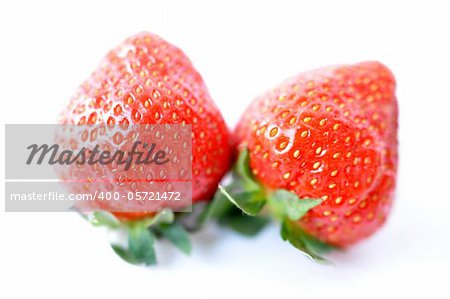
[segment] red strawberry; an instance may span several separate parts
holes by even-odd
[[[204,82],[187,57],[181,50],[156,35],[144,32],[129,38],[107,54],[98,68],[80,87],[61,116],[61,124],[89,124],[192,124],[192,146],[193,150],[192,171],[193,178],[192,189],[193,202],[210,199],[216,188],[219,181],[227,170],[230,162],[229,133],[221,115],[211,98]],[[116,182],[114,188],[118,188],[119,177],[135,177],[133,168],[126,172],[117,172],[105,166],[106,178]],[[93,167],[88,167],[69,178],[74,180],[98,177]],[[149,213],[116,213],[116,215],[132,218],[141,218]],[[108,203],[101,207],[108,210]],[[88,193],[95,190],[87,190]]]
[[[395,80],[388,68],[377,62],[364,62],[359,64],[328,67],[300,74],[289,79],[255,100],[246,111],[237,127],[235,136],[240,147],[248,148],[251,171],[259,184],[263,185],[266,193],[279,189],[287,190],[297,195],[300,200],[307,198],[321,199],[321,203],[310,209],[297,223],[308,234],[326,243],[341,247],[346,247],[370,235],[382,226],[390,210],[394,194],[397,165],[397,104],[395,94]],[[291,226],[286,229],[296,229]]]

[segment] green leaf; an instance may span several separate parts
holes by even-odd
[[[320,204],[321,204],[322,200],[320,199],[300,199],[295,193],[282,189],[278,189],[270,194],[269,198],[269,202],[270,206],[275,214],[281,219],[287,216],[290,220],[296,221],[303,217],[310,209],[315,207]]]
[[[227,199],[235,205],[240,209],[246,214],[252,216],[257,215],[261,211],[265,204],[266,200],[263,194],[260,190],[256,191],[244,191],[239,193],[231,194],[226,190],[223,186],[219,185],[219,189]]]
[[[88,218],[90,222],[93,226],[106,226],[113,229],[119,228],[121,225],[120,221],[111,213],[104,211],[96,211],[92,213],[91,213]]]
[[[133,225],[128,227],[128,249],[130,254],[138,261],[147,265],[152,265],[156,264],[156,254],[154,248],[155,238],[153,234],[145,227],[138,225]]]
[[[259,183],[255,180],[250,168],[250,160],[249,153],[248,149],[245,149],[240,152],[236,162],[235,168],[235,172],[239,177],[242,181],[243,186],[246,191],[257,191],[261,190],[261,187]]]
[[[117,245],[111,244],[111,246],[115,253],[125,261],[131,264],[137,265],[142,263],[140,261],[135,257],[127,250]]]
[[[313,247],[309,246],[309,240],[306,241],[307,236],[299,226],[299,225],[293,222],[286,218],[282,223],[281,231],[280,233],[283,240],[288,241],[292,245],[299,250],[309,258],[316,262],[327,264],[330,264],[330,261],[321,256],[319,252],[316,252]]]
[[[234,208],[234,205],[231,203],[220,189],[218,189],[215,194],[212,200],[206,207],[201,214],[198,221],[201,226],[208,221],[212,219],[218,219],[225,215],[230,209]]]
[[[226,226],[243,235],[250,236],[254,236],[263,230],[270,221],[270,217],[254,216],[249,216],[241,213],[242,211],[235,209],[239,214],[229,213],[231,214],[226,215],[219,220],[220,225]]]
[[[191,253],[192,245],[188,233],[181,224],[177,223],[172,223],[170,224],[161,224],[158,228],[162,235],[170,241],[178,248],[183,252],[188,255]]]
[[[170,209],[168,209],[167,208],[162,210],[158,213],[155,216],[133,221],[130,221],[129,224],[142,226],[148,228],[148,227],[163,223],[171,223],[173,222],[175,217],[173,211]]]
[[[327,253],[333,250],[338,250],[340,249],[336,247],[325,243],[305,233],[303,235],[303,240],[307,248],[311,251],[321,254]]]

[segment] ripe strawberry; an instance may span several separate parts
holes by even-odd
[[[385,221],[390,210],[394,194],[397,164],[397,104],[395,94],[395,80],[388,68],[377,62],[364,62],[359,64],[328,67],[300,74],[289,79],[255,100],[245,112],[235,131],[236,141],[240,148],[247,147],[249,155],[249,166],[256,180],[268,194],[278,189],[288,190],[297,195],[299,199],[321,199],[300,219],[294,221],[303,231],[323,242],[339,247],[346,247],[374,233]],[[286,234],[299,227],[290,225],[284,228]]]
[[[203,200],[208,200],[217,188],[217,184],[229,167],[230,160],[229,133],[221,115],[211,98],[204,82],[187,57],[181,50],[154,34],[143,32],[129,38],[107,54],[96,71],[81,85],[62,114],[60,122],[66,124],[109,124],[192,124],[192,146],[193,150],[192,171],[192,195],[194,203]],[[119,176],[136,177],[131,168],[128,172],[118,173],[105,167],[106,179],[120,181]],[[89,177],[98,178],[92,167],[69,178],[76,180]],[[139,218],[144,216],[148,213],[114,213],[122,217]],[[102,206],[107,210],[108,206]]]

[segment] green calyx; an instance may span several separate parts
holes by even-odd
[[[188,234],[184,227],[176,220],[173,212],[169,209],[164,209],[151,217],[147,217],[139,220],[127,221],[118,219],[111,213],[104,211],[96,211],[89,214],[88,219],[93,226],[104,226],[113,230],[121,230],[126,232],[127,236],[127,246],[123,246],[116,244],[111,244],[112,250],[124,260],[132,264],[156,265],[157,261],[155,249],[155,243],[158,238],[165,238],[186,254],[190,254],[192,247]]]
[[[221,225],[230,228],[239,233],[248,236],[253,236],[259,233],[270,221],[270,217],[261,213],[266,203],[266,195],[258,182],[252,177],[251,172],[248,166],[248,155],[240,155],[232,173],[233,178],[231,183],[225,186],[219,185],[213,199],[200,216],[199,221],[201,226],[209,220],[215,219]]]
[[[328,263],[328,261],[320,255],[332,249],[333,247],[322,242],[309,235],[301,229],[297,222],[311,209],[321,204],[322,199],[301,199],[294,193],[283,189],[267,190],[254,178],[249,165],[249,154],[247,149],[241,151],[234,168],[232,182],[226,186],[219,186],[217,193],[205,213],[205,218],[217,218],[220,224],[222,219],[227,219],[224,224],[239,232],[246,231],[245,226],[254,226],[256,221],[258,229],[249,229],[255,234],[259,232],[269,221],[269,216],[277,220],[281,223],[281,229],[280,233],[283,240],[287,241],[306,255],[313,260],[322,263]],[[232,217],[233,221],[229,222]]]
[[[188,233],[203,227],[209,220],[214,220],[220,225],[231,229],[245,236],[253,236],[261,232],[273,218],[281,224],[280,234],[282,238],[314,261],[321,263],[330,263],[320,255],[335,248],[324,243],[309,235],[298,225],[299,220],[311,209],[321,204],[321,199],[299,198],[296,194],[284,189],[269,190],[265,188],[254,178],[249,165],[249,155],[248,150],[242,150],[233,169],[231,183],[219,186],[210,204],[201,203],[193,205],[193,213],[175,213],[169,209],[164,209],[153,216],[131,221],[117,219],[113,214],[103,211],[91,212],[87,218],[93,226],[103,226],[113,230],[121,230],[127,233],[127,241],[125,245],[111,244],[112,250],[124,260],[132,264],[156,265],[157,259],[155,244],[159,239],[166,239],[186,254],[190,254],[192,247]]]

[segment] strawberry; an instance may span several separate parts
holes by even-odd
[[[229,132],[219,110],[213,102],[202,78],[185,54],[178,48],[154,34],[143,32],[129,38],[108,53],[99,66],[78,89],[67,107],[61,115],[60,123],[80,125],[100,124],[111,125],[170,124],[192,125],[192,203],[210,199],[217,187],[218,183],[229,167],[230,159]],[[114,215],[98,214],[94,222],[107,224],[116,223],[115,215],[124,220],[133,221],[143,218],[147,221],[148,216],[154,216],[154,212],[115,212]],[[103,179],[113,181],[111,189],[124,191],[120,185],[120,177],[136,177],[136,170],[121,171],[104,167]],[[71,173],[70,179],[74,180],[99,177],[94,167],[87,167],[82,171]],[[102,202],[101,209],[108,211],[113,202]],[[138,252],[138,261],[151,261],[151,258],[145,259],[145,253]],[[145,232],[141,237],[149,242],[150,238]],[[95,190],[85,190],[86,193],[94,193]],[[103,185],[99,184],[90,188],[99,188]],[[136,256],[132,256],[129,260],[135,260]],[[123,257],[128,253],[121,252]]]
[[[201,200],[208,200],[214,192],[219,181],[227,170],[230,162],[229,134],[223,118],[211,98],[204,82],[187,57],[181,50],[154,34],[143,32],[129,38],[106,55],[99,67],[79,88],[62,114],[60,122],[67,124],[181,124],[191,124],[193,135],[192,145],[193,149],[192,171],[193,175],[192,197],[194,203]],[[87,177],[85,172],[82,177]]]
[[[394,195],[397,165],[397,104],[395,94],[395,80],[388,68],[377,62],[364,62],[353,65],[344,65],[328,67],[300,74],[289,79],[256,99],[246,110],[235,131],[236,146],[241,150],[241,165],[236,174],[246,178],[244,189],[253,191],[251,200],[248,195],[243,197],[226,187],[222,189],[231,200],[249,214],[256,214],[266,201],[283,219],[282,236],[295,246],[307,251],[312,237],[319,242],[344,248],[372,234],[381,227],[389,213]]]

